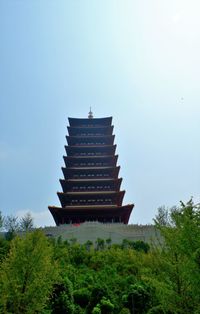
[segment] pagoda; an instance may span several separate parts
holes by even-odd
[[[114,139],[112,121],[112,117],[100,118],[94,118],[90,108],[88,118],[69,118],[68,136],[66,136],[67,144],[65,147],[66,152],[66,156],[63,157],[65,165],[62,169],[64,179],[59,179],[63,190],[57,194],[61,204],[61,207],[50,206],[48,207],[55,221],[56,225],[65,224],[78,224],[88,221],[96,221],[104,223],[121,223],[128,224],[129,218],[134,205],[132,204],[122,206],[122,203],[125,192],[120,190],[122,179],[118,177],[120,168],[117,164],[118,155],[115,155],[116,147],[114,144]]]

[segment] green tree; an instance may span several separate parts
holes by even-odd
[[[91,295],[89,302],[86,308],[86,313],[89,314],[94,311],[95,312],[96,310],[98,314],[98,308],[100,311],[101,314],[100,303],[103,297],[108,297],[108,287],[104,284],[106,283],[100,282],[96,282],[92,288]]]
[[[124,249],[135,249],[137,251],[142,251],[146,253],[148,252],[150,248],[149,244],[145,242],[140,240],[136,241],[126,240],[128,239],[123,239],[121,247]]]
[[[20,220],[20,230],[26,232],[34,228],[34,225],[33,218],[30,213],[26,213]]]
[[[114,304],[107,298],[103,297],[100,302],[101,313],[104,314],[114,313],[113,312],[114,308]]]
[[[112,239],[111,238],[107,238],[106,241],[107,246],[110,247],[111,247]]]
[[[105,246],[105,242],[104,239],[98,238],[97,239],[95,242],[96,244],[96,249],[99,250],[103,250]]]
[[[9,251],[10,245],[10,241],[7,241],[4,237],[0,237],[0,264],[1,262],[4,258],[5,258]]]
[[[72,284],[69,279],[65,276],[61,277],[59,281],[54,285],[53,292],[51,296],[50,302],[51,312],[53,314],[73,314],[74,312],[74,308],[73,289]]]
[[[93,242],[89,240],[84,244],[87,251],[90,251],[93,245]]]
[[[7,239],[11,240],[16,234],[19,230],[20,229],[19,227],[19,223],[18,218],[17,216],[9,215],[4,218],[4,223],[3,225],[5,229],[7,232]]]
[[[164,215],[168,220],[163,223],[159,215],[155,220],[156,227],[158,228],[164,240],[164,243],[161,252],[163,275],[171,288],[173,292],[168,301],[169,310],[170,310],[174,313],[183,313],[188,312],[193,313],[197,310],[200,298],[200,288],[199,284],[200,280],[199,257],[200,237],[200,208],[199,204],[195,205],[192,199],[185,204],[182,201],[180,207],[169,209]]]
[[[0,210],[0,230],[3,226],[3,216]]]
[[[88,289],[89,288],[82,288],[75,290],[73,296],[74,294],[74,299],[76,304],[80,305],[81,307],[85,308],[89,302],[91,293],[90,292]]]
[[[102,314],[101,310],[99,305],[98,305],[94,307],[92,311],[92,314]]]
[[[119,314],[131,314],[130,310],[127,308],[122,308]]]
[[[157,305],[157,306],[151,308],[147,313],[148,314],[166,314],[166,312],[167,311],[164,311],[162,306],[161,305]],[[168,314],[170,312],[167,313]]]
[[[44,234],[40,231],[36,231],[27,235],[24,238],[16,237],[11,241],[11,248],[7,258],[3,261],[0,272],[0,305],[3,313],[7,313],[20,314],[25,313],[29,314],[36,313],[41,313],[52,289],[56,274],[56,268],[52,260],[52,250]]]
[[[138,283],[130,286],[130,291],[127,296],[127,306],[132,314],[141,314],[146,313],[146,312],[151,306],[152,297],[151,292],[151,287],[148,285],[144,283]]]

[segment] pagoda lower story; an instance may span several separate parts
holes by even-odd
[[[122,179],[118,177],[120,168],[117,164],[118,155],[115,155],[116,145],[114,145],[114,139],[112,121],[112,117],[106,118],[93,118],[91,110],[87,119],[69,118],[69,126],[68,128],[69,136],[67,136],[66,156],[64,156],[65,167],[62,168],[64,179],[60,179],[61,186],[63,191],[57,193],[59,199],[62,207],[50,206],[48,207],[55,221],[56,225],[65,224],[79,224],[88,221],[96,221],[104,223],[115,223],[117,222],[127,224],[134,205],[132,204],[123,206],[122,204],[125,191],[120,190]]]
[[[105,205],[104,206],[100,205],[94,206],[87,206],[73,207],[71,206],[63,208],[57,207],[48,207],[51,212],[57,225],[64,224],[70,224],[68,223],[79,224],[88,221],[96,221],[104,223],[121,223],[128,224],[129,219],[133,206],[129,205],[125,206]]]

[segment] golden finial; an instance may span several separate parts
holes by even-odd
[[[91,110],[91,106],[90,109],[90,110],[88,114],[88,118],[91,119],[93,118],[93,114]]]

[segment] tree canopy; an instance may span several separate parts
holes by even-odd
[[[111,240],[97,239],[96,243],[88,241],[82,246],[74,239],[70,241],[64,241],[60,238],[56,239],[48,239],[39,231],[23,233],[23,236],[10,239],[0,239],[0,313],[16,314],[20,313],[63,314],[174,314],[190,313],[200,314],[200,208],[199,204],[195,204],[191,200],[185,204],[181,202],[179,207],[168,208],[160,207],[154,222],[162,237],[160,243],[150,245],[141,241],[134,242],[125,239],[120,245],[112,244]]]

